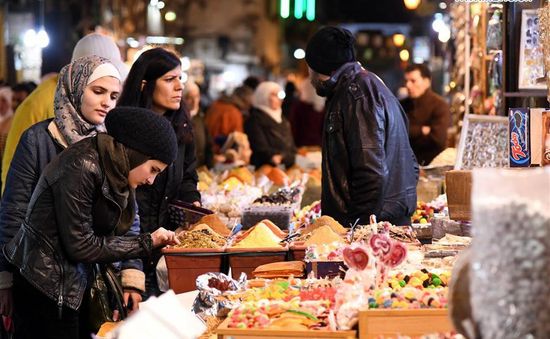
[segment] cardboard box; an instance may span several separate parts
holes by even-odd
[[[467,170],[455,170],[446,172],[445,182],[446,184],[446,191],[449,215],[452,220],[465,221],[471,220],[471,201],[472,179],[472,172]]]
[[[531,166],[537,166],[541,165],[544,151],[543,149],[544,141],[544,134],[543,132],[544,126],[542,123],[542,118],[544,114],[545,110],[544,108],[530,108],[530,136],[531,158]]]
[[[531,165],[531,154],[530,131],[530,116],[528,108],[509,108],[509,140],[510,162],[510,167],[527,167]]]

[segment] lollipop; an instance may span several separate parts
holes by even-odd
[[[361,246],[354,248],[350,246],[343,249],[343,258],[345,263],[349,268],[354,269],[360,271],[364,270],[368,266],[369,260],[369,256],[366,249]]]

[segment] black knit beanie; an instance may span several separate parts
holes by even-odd
[[[306,48],[306,62],[311,69],[320,74],[329,75],[334,71],[347,62],[356,61],[354,47],[355,39],[350,31],[346,29],[331,26],[327,26],[319,30],[309,41]]]
[[[139,166],[147,161],[151,159],[151,157],[143,154],[140,152],[129,147],[125,147],[127,156],[128,157],[129,165],[130,170],[131,170]]]
[[[175,132],[169,121],[165,118],[148,109],[137,107],[117,107],[110,111],[105,120],[105,124],[108,134],[112,136],[115,140],[132,149],[148,157],[161,161],[166,164],[171,164],[177,158],[177,142]]]

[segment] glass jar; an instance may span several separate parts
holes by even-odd
[[[470,290],[473,317],[482,338],[550,338],[550,168],[543,168],[514,170],[506,169],[481,169],[473,171],[472,212],[472,226],[473,238],[471,247]]]

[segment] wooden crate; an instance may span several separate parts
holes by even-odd
[[[398,335],[415,336],[420,336],[426,334],[440,332],[448,332],[453,330],[452,322],[449,318],[447,309],[420,309],[410,310],[388,309],[373,309],[359,312],[359,339],[377,339],[386,336],[394,337]]]
[[[259,329],[248,329],[230,328],[228,327],[229,319],[225,319],[215,331],[218,339],[229,338],[235,339],[242,338],[248,339],[259,338],[265,339],[270,338],[276,339],[285,338],[308,338],[312,339],[321,338],[331,338],[354,339],[356,338],[356,331],[333,331],[311,330],[302,331],[296,330]]]
[[[278,248],[228,248],[227,250],[229,258],[229,265],[231,268],[231,274],[234,279],[238,279],[243,271],[249,279],[254,278],[252,273],[256,267],[266,264],[277,262],[286,261],[288,253],[288,248],[276,247]]]
[[[163,249],[162,253],[164,253],[167,267],[169,286],[176,293],[181,293],[196,290],[196,281],[197,277],[203,274],[211,272],[222,272],[223,249]]]

